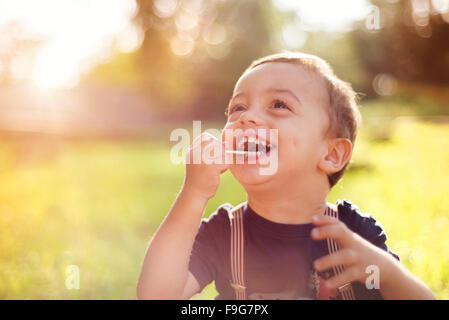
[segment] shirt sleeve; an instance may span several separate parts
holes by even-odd
[[[341,220],[354,232],[358,234],[368,241],[392,255],[395,259],[400,260],[398,255],[392,251],[390,249],[386,244],[387,238],[386,232],[380,222],[375,219],[372,215],[366,213],[362,213],[358,207],[350,201],[346,199],[337,201],[337,205]]]
[[[337,201],[337,205],[341,221],[345,223],[349,229],[358,234],[368,241],[392,255],[395,259],[399,260],[399,256],[390,250],[390,249],[386,244],[387,238],[385,230],[382,226],[373,216],[361,212],[359,208],[347,199]],[[364,283],[358,282],[354,282],[353,287],[356,299],[367,300],[379,300],[383,299],[379,289],[367,289]]]
[[[223,239],[223,228],[229,228],[228,211],[232,206],[228,204],[221,205],[221,206],[207,218],[202,219],[196,236],[193,245],[190,257],[189,266],[189,271],[194,275],[200,286],[199,293],[203,290],[205,286],[215,280],[217,276],[218,266],[221,258],[220,255],[221,250],[219,244],[227,240]]]

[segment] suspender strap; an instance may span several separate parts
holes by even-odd
[[[244,270],[244,240],[243,217],[243,211],[245,203],[240,204],[229,211],[229,217],[231,224],[231,246],[230,255],[232,279],[231,285],[234,289],[235,293],[235,300],[247,300],[246,287],[246,282]]]
[[[235,300],[246,300],[247,298],[245,273],[244,272],[244,243],[243,214],[246,201],[235,207],[228,212],[231,225],[231,242],[230,251],[231,273],[232,277],[231,286],[235,292]],[[351,283],[345,285],[338,288],[339,291],[343,300],[355,300],[353,289]],[[339,249],[337,243],[332,239],[327,239],[327,245],[329,254],[335,254]],[[338,219],[338,210],[331,205],[328,204],[325,211],[325,215],[331,216]],[[340,274],[345,270],[343,265],[333,266],[334,275]]]
[[[352,287],[351,282],[338,288],[338,292],[339,291],[343,300],[355,300],[355,296]],[[328,238],[327,241],[327,245],[329,254],[333,254],[337,252],[339,248],[338,244],[332,239]],[[326,215],[339,219],[338,210],[331,207],[331,205],[327,205],[325,212],[325,216]],[[344,270],[344,265],[333,266],[334,275],[341,274]]]

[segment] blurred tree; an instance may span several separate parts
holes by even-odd
[[[237,79],[252,60],[271,52],[271,40],[281,23],[277,20],[279,17],[274,14],[275,10],[270,0],[249,0],[245,1],[233,0],[226,1],[220,0],[207,1],[197,0],[138,0],[139,11],[136,19],[144,31],[144,39],[140,52],[139,62],[145,88],[151,97],[165,107],[180,105],[189,107],[189,117],[198,118],[222,116]]]
[[[370,81],[366,84],[368,92],[374,77],[380,73],[389,74],[401,81],[426,83],[437,85],[449,85],[449,9],[437,5],[444,2],[440,1],[420,0],[403,0],[391,1],[371,0],[372,4],[379,8],[380,28],[371,30],[366,27],[366,21],[360,21],[353,34],[355,39],[358,53],[362,58],[363,64],[370,75]]]
[[[138,63],[138,51],[133,51],[135,52],[117,53],[112,60],[98,65],[88,72],[89,73],[82,76],[82,82],[85,84],[105,84],[133,88],[138,88],[142,81]]]
[[[326,60],[331,66],[338,77],[345,81],[349,82],[357,92],[364,92],[369,75],[365,72],[364,63],[361,58],[357,53],[355,41],[351,33],[342,32],[338,33],[321,32],[308,32],[307,40],[301,48],[301,51],[316,55]]]

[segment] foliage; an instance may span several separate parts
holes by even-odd
[[[391,1],[372,0],[371,2],[378,7],[381,26],[381,30],[367,30],[364,26],[364,21],[359,22],[353,34],[356,44],[356,55],[362,58],[364,69],[370,74],[372,80],[378,72],[392,75],[396,78],[403,81],[433,84],[449,84],[449,61],[448,57],[449,47],[449,13],[439,13],[434,6],[430,6],[430,1],[411,1],[407,0]]]
[[[176,5],[173,9],[157,6],[162,1],[152,1],[140,0],[138,13],[136,20],[144,31],[144,41],[139,51],[140,57],[139,61],[145,88],[149,95],[167,108],[183,105],[191,111],[183,113],[193,118],[199,113],[204,117],[209,109],[213,116],[222,115],[237,79],[251,61],[270,52],[270,43],[274,33],[281,24],[279,15],[275,14],[271,1],[266,0],[260,1],[189,1],[185,0],[173,1]],[[172,10],[162,12],[161,9]]]

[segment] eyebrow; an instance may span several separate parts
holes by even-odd
[[[292,90],[286,89],[270,88],[266,91],[282,93],[286,93],[293,97],[299,104],[303,104],[302,103],[298,96],[291,91]],[[242,95],[244,95],[244,92],[239,92],[231,97],[230,101]]]
[[[290,95],[300,104],[302,104],[302,103],[298,96],[291,91],[292,90],[286,89],[281,89],[271,88],[267,90],[269,91],[282,93],[286,93]]]

